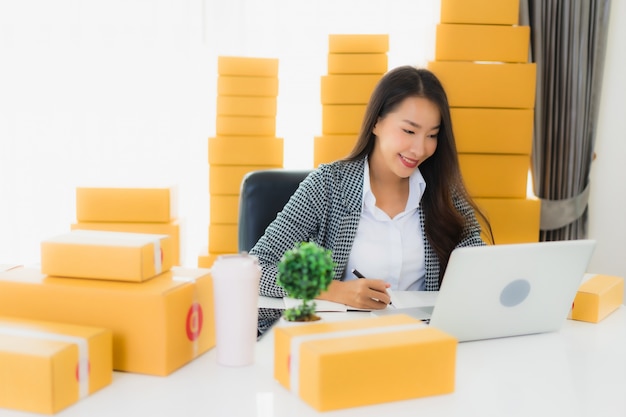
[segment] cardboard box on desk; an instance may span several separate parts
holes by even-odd
[[[215,346],[212,280],[208,269],[173,267],[170,271],[163,273],[152,279],[141,283],[52,277],[44,275],[36,268],[18,268],[0,273],[0,314],[39,320],[49,320],[111,329],[113,333],[113,368],[120,371],[165,376]]]
[[[63,409],[84,397],[110,384],[112,380],[112,335],[110,330],[96,327],[81,326],[44,321],[35,321],[1,316],[0,324],[0,407],[38,413],[52,414]]]
[[[394,315],[336,322],[279,326],[274,329],[274,376],[282,385],[298,395],[319,412],[449,393],[454,392],[457,339],[437,329],[428,327],[420,321],[405,315]]]
[[[94,187],[76,187],[76,214],[78,222],[169,222],[177,217],[177,187],[171,185],[170,187],[140,188]]]
[[[161,235],[138,233],[84,230],[74,230],[70,232],[41,241],[41,269],[44,274],[56,276],[79,278],[87,278],[138,282],[147,280],[170,269],[173,265],[174,256],[173,239],[168,235]]]
[[[581,284],[574,300],[573,306],[568,318],[575,320],[597,323],[605,318],[614,311],[620,307],[623,302],[624,286],[624,278],[615,276],[603,275],[596,275]]]
[[[181,228],[184,223],[177,219],[166,223],[158,223],[154,222],[150,223],[126,222],[79,222],[71,224],[70,230],[94,230],[133,233],[141,233],[167,235],[171,236],[172,260],[172,265],[180,265],[181,247]]]

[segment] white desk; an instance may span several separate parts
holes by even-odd
[[[302,417],[322,415],[332,417],[456,416],[505,417],[517,416],[622,417],[626,415],[626,308],[622,307],[599,324],[567,321],[561,331],[555,333],[464,343],[457,345],[456,390],[452,394],[323,413],[317,412],[273,379],[273,335],[268,333],[257,345],[256,363],[250,367],[230,368],[217,365],[213,349],[166,378],[116,372],[111,385],[58,413],[59,417],[137,416],[230,417]],[[370,313],[325,313],[325,319],[336,320]],[[0,416],[26,417],[40,415],[0,409]]]

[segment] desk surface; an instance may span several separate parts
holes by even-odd
[[[323,415],[328,417],[433,416],[499,416],[567,416],[622,417],[626,415],[626,308],[622,307],[598,324],[594,324],[567,320],[560,332],[463,343],[457,346],[456,391],[451,394],[323,413],[317,412],[273,379],[273,336],[268,334],[257,343],[255,364],[247,367],[231,368],[217,365],[213,349],[167,377],[161,377],[115,372],[111,385],[56,414],[60,417],[137,416],[193,416],[302,417]],[[324,319],[336,320],[365,315],[369,313],[324,313]],[[0,416],[26,417],[39,415],[0,409]]]

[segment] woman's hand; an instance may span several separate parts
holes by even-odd
[[[376,310],[383,309],[387,307],[391,300],[387,290],[391,285],[382,280],[376,279],[363,278],[346,281],[333,280],[329,286],[328,290],[324,292],[317,298],[321,300],[326,300],[341,303],[354,308]]]

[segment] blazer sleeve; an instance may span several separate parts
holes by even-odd
[[[297,243],[308,241],[315,235],[319,225],[319,215],[322,211],[321,202],[323,202],[323,183],[320,171],[315,171],[310,174],[303,181],[273,222],[267,228],[263,235],[249,253],[257,257],[261,268],[261,279],[259,291],[260,296],[281,297],[286,296],[284,289],[276,284],[277,272],[277,265],[286,251],[293,248]]]

